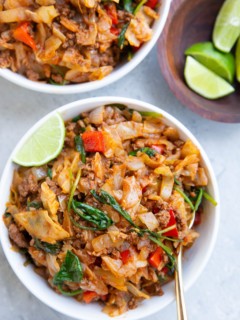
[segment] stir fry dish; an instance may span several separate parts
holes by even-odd
[[[116,316],[136,307],[142,300],[163,295],[162,285],[173,279],[176,259],[180,243],[186,248],[191,246],[199,235],[196,230],[187,228],[193,213],[196,213],[195,226],[200,224],[204,209],[203,199],[215,202],[207,192],[208,176],[200,162],[201,156],[199,150],[190,140],[184,141],[180,138],[178,130],[166,124],[162,116],[154,112],[139,112],[118,104],[101,106],[89,112],[85,112],[74,118],[65,122],[66,134],[63,149],[57,158],[39,167],[19,167],[15,170],[11,188],[11,196],[4,215],[4,220],[14,247],[25,254],[34,266],[36,272],[47,280],[52,289],[61,295],[72,296],[77,300],[86,303],[97,301],[103,305],[103,311],[111,316]]]
[[[34,81],[61,85],[71,83],[79,83],[97,80],[101,79],[110,73],[117,64],[125,59],[131,59],[132,55],[140,48],[142,44],[150,40],[152,35],[152,23],[159,18],[156,9],[161,5],[159,0],[116,0],[112,1],[90,0],[0,0],[0,68],[8,68]]]

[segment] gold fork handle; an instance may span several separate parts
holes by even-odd
[[[182,273],[182,246],[180,246],[179,255],[178,253],[177,262],[177,267],[175,273],[175,288],[176,296],[177,310],[178,320],[187,320],[187,316],[186,307],[185,303],[183,286]]]

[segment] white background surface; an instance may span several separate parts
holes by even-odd
[[[49,95],[32,92],[15,86],[3,79],[0,79],[0,174],[2,173],[5,163],[15,145],[23,134],[39,119],[53,109],[69,102],[83,98],[107,95],[124,96],[139,99],[151,103],[164,109],[184,123],[192,132],[200,142],[208,154],[211,161],[219,183],[221,199],[221,215],[220,228],[216,247],[209,264],[197,282],[186,294],[186,298],[189,320],[240,320],[240,221],[240,124],[224,124],[210,121],[197,116],[181,105],[171,93],[160,72],[156,56],[155,48],[144,61],[132,73],[121,80],[105,88],[90,93],[62,96]],[[71,318],[63,316],[49,308],[40,302],[26,290],[11,270],[0,247],[0,320],[71,320]],[[161,312],[145,319],[146,320],[176,320],[175,304],[172,304]]]

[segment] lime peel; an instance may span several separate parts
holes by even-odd
[[[14,154],[12,159],[16,164],[21,165],[26,167],[35,166],[39,166],[47,163],[58,156],[61,151],[63,147],[65,135],[65,127],[64,122],[60,114],[56,113],[51,116],[34,131],[31,135],[19,149]]]
[[[211,42],[200,42],[202,43],[197,43],[188,48],[184,53],[191,56],[210,70],[226,80],[232,83],[234,79],[235,71],[235,61],[234,57],[232,53],[224,53],[217,50]]]
[[[217,99],[227,95],[231,93],[235,90],[229,83],[208,69],[193,58],[188,56],[186,60],[185,68],[184,73],[185,79],[189,87],[194,91],[205,98],[210,99]]]
[[[213,41],[216,48],[224,52],[230,52],[234,45],[237,39],[240,35],[240,0],[225,0],[225,1],[219,12],[214,26],[213,37]]]

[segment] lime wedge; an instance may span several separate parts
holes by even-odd
[[[239,38],[237,43],[236,50],[236,77],[238,82],[240,82],[240,38]]]
[[[216,20],[213,33],[213,41],[216,48],[224,52],[230,52],[232,48],[240,34],[240,0],[226,0],[221,8]]]
[[[185,51],[185,55],[190,55],[196,59],[196,60],[215,73],[226,80],[232,83],[234,79],[235,69],[235,60],[233,54],[220,52],[216,49],[211,42],[205,42],[201,43],[197,43],[193,45]]]
[[[184,75],[187,83],[190,88],[197,93],[202,96],[209,99],[217,99],[234,92],[234,88],[226,81],[211,71],[194,59],[192,57],[188,56],[186,60]]]
[[[64,122],[61,116],[57,113],[45,121],[25,142],[15,153],[12,160],[16,163],[20,165],[28,167],[31,166],[39,166],[44,164],[55,158],[61,151],[63,146],[65,135],[65,129]]]

